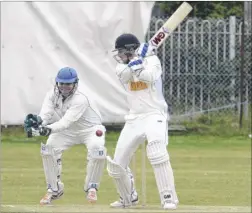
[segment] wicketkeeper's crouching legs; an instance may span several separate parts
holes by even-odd
[[[176,204],[177,206],[178,200],[177,195],[175,190],[174,177],[172,168],[170,162],[169,155],[167,151],[165,142],[156,140],[158,141],[153,141],[149,142],[146,148],[146,150],[147,156],[153,168],[157,185],[160,196],[161,201],[161,205],[162,205],[164,209],[176,209]]]
[[[59,197],[63,195],[64,185],[60,178],[62,169],[61,161],[62,149],[53,148],[53,146],[49,144],[41,144],[41,153],[43,164],[47,185],[47,192],[45,196],[41,199],[40,204],[44,205],[45,204],[50,204],[52,200],[58,199]],[[96,191],[98,190],[103,173],[106,159],[106,148],[103,146],[101,146],[96,148],[94,147],[88,151],[88,155],[87,160],[88,160],[87,169],[87,173],[85,181],[84,190],[87,194],[87,198],[89,202],[96,202],[97,198]]]
[[[43,144],[42,142],[41,147],[41,154],[43,165],[46,180],[47,184],[47,192],[45,196],[41,199],[40,204],[42,205],[46,204],[50,204],[52,200],[58,199],[59,197],[63,195],[64,191],[64,184],[60,181],[62,168],[61,161],[61,154],[62,156],[61,150],[56,150],[58,149],[53,148],[53,146],[49,144]]]
[[[87,194],[87,198],[89,202],[93,203],[97,201],[97,196],[96,191],[98,191],[98,190],[103,173],[106,159],[106,149],[103,145],[99,147],[94,147],[89,150],[88,149],[88,154],[87,161],[88,159],[87,169],[86,173],[87,172],[85,181],[84,190]]]

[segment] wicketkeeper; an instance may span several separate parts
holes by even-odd
[[[56,77],[56,83],[54,89],[48,92],[44,100],[41,111],[38,115],[31,114],[27,115],[24,124],[25,129],[29,137],[36,136],[48,136],[46,144],[41,143],[41,153],[47,186],[47,191],[44,197],[40,200],[40,204],[44,205],[49,204],[54,200],[60,198],[64,192],[64,186],[61,175],[62,167],[62,153],[70,147],[76,144],[85,144],[88,150],[86,176],[84,187],[89,202],[96,202],[97,198],[97,191],[99,187],[105,164],[106,158],[105,137],[105,128],[102,124],[101,120],[101,116],[99,112],[87,95],[78,90],[78,77],[75,69],[68,67],[60,69]]]
[[[128,167],[132,157],[139,145],[147,140],[148,142],[146,149],[147,156],[153,168],[160,197],[162,207],[165,209],[176,209],[178,202],[174,181],[173,171],[170,162],[170,158],[167,151],[168,137],[168,121],[169,117],[167,104],[163,96],[162,89],[162,78],[161,80],[162,69],[160,61],[158,58],[147,44],[140,44],[138,39],[133,34],[122,34],[116,39],[115,46],[116,53],[115,58],[118,63],[116,69],[116,73],[128,93],[128,100],[129,114],[125,116],[126,123],[119,137],[113,159],[107,156],[107,169],[110,176],[114,178],[115,184],[120,197],[118,201],[111,203],[111,207],[127,207],[138,203],[138,196],[134,186],[134,181],[132,173]]]

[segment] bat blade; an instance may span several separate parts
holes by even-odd
[[[183,2],[180,6],[165,23],[156,33],[151,39],[150,38],[149,44],[153,49],[157,49],[166,39],[167,37],[171,35],[171,34],[180,24],[187,16],[191,11],[193,9],[191,5],[186,2]]]

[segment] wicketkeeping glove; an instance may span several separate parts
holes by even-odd
[[[39,132],[41,136],[49,136],[51,133],[51,129],[47,127],[42,126],[40,127],[39,128]]]
[[[28,137],[44,136],[49,136],[51,132],[51,129],[47,127],[41,126],[37,128],[31,127],[29,132]]]
[[[42,123],[42,121],[41,117],[33,114],[28,114],[25,119],[24,122],[24,129],[27,134],[28,137],[32,137],[32,130],[33,132],[32,127],[34,130],[39,128],[39,127]]]

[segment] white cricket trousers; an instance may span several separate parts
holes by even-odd
[[[57,154],[57,158],[61,158],[62,153],[74,145],[81,144],[85,144],[87,148],[87,150],[90,150],[94,148],[98,148],[105,145],[105,134],[106,130],[104,126],[102,125],[96,125],[94,126],[89,128],[85,130],[78,134],[65,131],[59,133],[55,133],[50,135],[47,141],[47,144],[52,146],[55,150]],[[101,130],[103,132],[102,136],[97,136],[96,133],[97,130]]]
[[[120,165],[124,168],[127,168],[130,163],[132,157],[139,145],[143,143],[147,140],[149,143],[153,141],[162,141],[166,144],[168,144],[168,124],[167,120],[165,116],[161,114],[152,114],[140,119],[140,118],[130,121],[126,121],[124,128],[122,130],[117,143],[114,156],[114,161]]]

